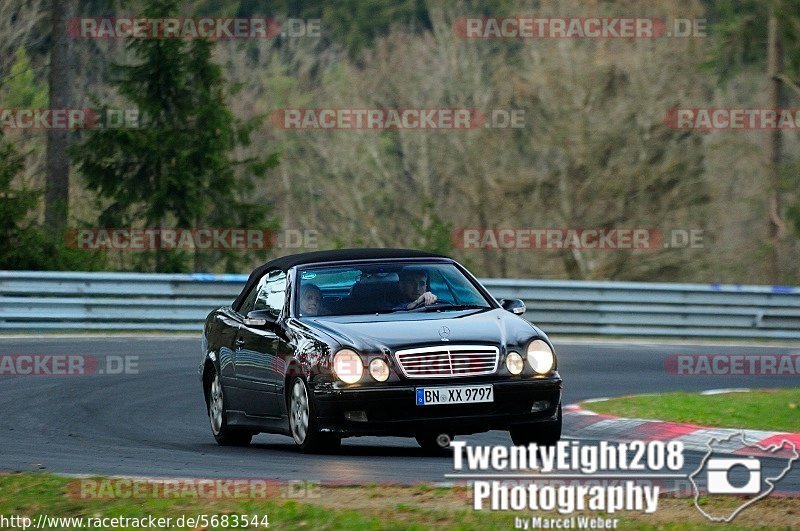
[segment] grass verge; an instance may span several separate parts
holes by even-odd
[[[533,517],[565,518],[556,512],[508,511],[474,511],[471,507],[472,496],[466,488],[436,488],[425,485],[403,487],[399,486],[373,485],[353,487],[321,487],[313,498],[293,500],[280,496],[260,500],[242,499],[209,500],[192,498],[152,499],[75,499],[70,486],[76,479],[44,473],[0,474],[0,515],[7,517],[14,515],[31,517],[35,521],[39,514],[61,517],[172,517],[172,528],[190,528],[174,524],[180,516],[241,514],[267,516],[270,529],[396,529],[401,530],[514,528],[515,518],[529,519]],[[599,513],[581,513],[590,517],[619,518],[618,528],[671,529],[720,529],[719,525],[706,521],[693,505],[692,499],[661,496],[656,514],[622,513],[611,515]],[[729,528],[743,529],[788,527],[797,520],[800,509],[800,498],[766,498],[741,513]],[[725,510],[741,502],[730,497],[706,498],[704,508]],[[196,529],[231,529],[232,525],[212,525],[207,527],[195,526]],[[263,529],[262,525],[238,528]],[[68,526],[48,528],[74,529]]]
[[[589,403],[586,407],[594,412],[630,418],[643,418],[697,424],[705,426],[792,432],[800,432],[800,388],[775,390],[758,390],[710,395],[680,392],[615,398],[605,401]]]

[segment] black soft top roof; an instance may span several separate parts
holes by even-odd
[[[265,273],[272,270],[279,270],[286,271],[292,267],[299,265],[321,262],[338,262],[360,260],[384,259],[421,258],[448,258],[444,256],[418,250],[383,248],[363,248],[361,249],[346,249],[318,251],[284,256],[272,260],[255,269],[249,277],[245,286],[233,304],[233,309],[238,309],[247,294]]]

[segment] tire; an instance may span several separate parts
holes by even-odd
[[[245,446],[249,445],[252,439],[253,433],[249,431],[232,428],[227,425],[227,403],[221,382],[217,371],[214,369],[211,377],[211,381],[208,390],[208,412],[212,433],[217,443],[222,446]]]
[[[301,377],[294,377],[289,384],[288,410],[290,429],[293,439],[301,451],[305,453],[330,453],[340,448],[341,438],[333,434],[320,432],[317,418],[316,407],[313,401],[313,396],[309,393],[305,380]]]
[[[548,422],[541,422],[512,426],[510,430],[510,436],[515,446],[526,446],[534,442],[538,446],[553,446],[561,439],[562,423],[562,415],[561,404],[558,405],[557,420]]]
[[[450,441],[454,438],[454,434],[424,433],[418,433],[415,437],[418,444],[427,452],[435,454],[444,454],[449,447]]]

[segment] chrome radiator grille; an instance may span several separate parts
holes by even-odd
[[[493,346],[471,345],[445,345],[439,346],[400,350],[395,353],[396,360],[404,375],[410,378],[461,377],[491,374],[496,371],[499,359],[499,349]]]

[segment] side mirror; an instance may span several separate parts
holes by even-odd
[[[277,319],[270,310],[254,310],[249,312],[244,320],[244,324],[247,326],[261,327],[270,324],[275,323]]]
[[[526,306],[524,302],[520,299],[502,299],[499,301],[502,307],[502,308],[516,315],[523,315],[526,311]]]

